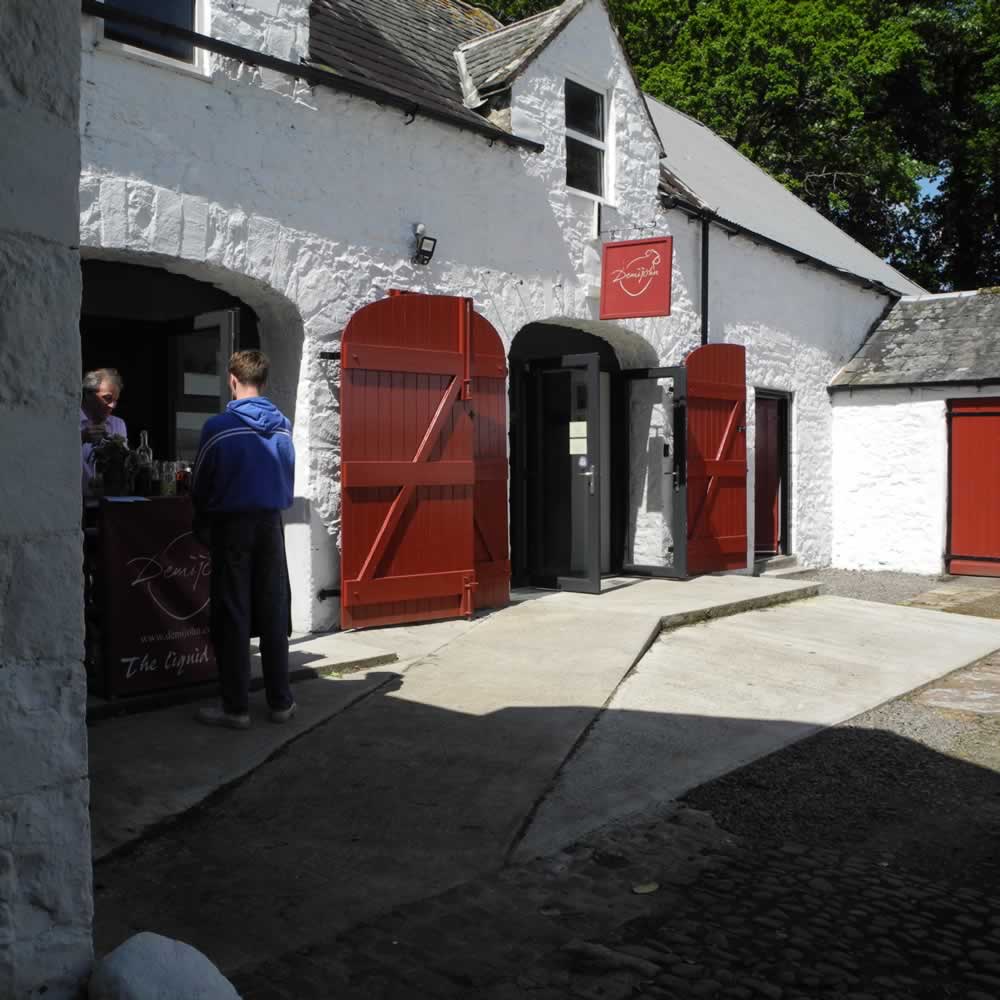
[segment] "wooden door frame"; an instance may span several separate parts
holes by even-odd
[[[791,503],[791,467],[790,462],[791,440],[791,411],[793,400],[793,394],[787,391],[754,388],[755,419],[754,463],[755,467],[754,492],[754,521],[756,525],[756,459],[757,453],[756,430],[756,399],[767,399],[779,401],[779,471],[781,478],[781,510],[779,522],[779,551],[769,556],[790,555]],[[757,557],[756,534],[755,529],[754,548],[754,556]]]

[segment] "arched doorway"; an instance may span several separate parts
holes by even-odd
[[[683,441],[683,406],[674,403],[683,398],[683,368],[657,368],[653,346],[635,334],[611,324],[575,324],[559,321],[527,325],[515,338],[511,348],[511,530],[513,579],[520,584],[596,593],[607,587],[608,578],[623,574],[679,576],[684,572],[683,464],[675,465],[675,440]]]
[[[211,284],[159,268],[118,261],[89,259],[82,262],[83,288],[80,323],[82,371],[111,366],[121,373],[126,387],[120,413],[126,420],[131,445],[137,443],[139,431],[146,430],[155,456],[193,462],[202,424],[229,402],[225,363],[233,350],[260,347],[257,314],[237,298]]]
[[[192,537],[190,500],[182,496],[184,476],[168,463],[194,463],[204,421],[223,410],[228,402],[228,359],[234,350],[259,346],[257,314],[239,299],[212,284],[157,268],[121,261],[89,259],[82,262],[83,291],[80,319],[81,372],[104,368],[117,369],[124,385],[116,415],[125,422],[128,446],[135,452],[144,433],[157,469],[140,479],[100,480],[83,461],[85,659],[90,693],[110,699],[205,681],[216,674],[208,637],[207,550]]]

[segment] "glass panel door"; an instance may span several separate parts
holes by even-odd
[[[531,583],[579,592],[600,593],[601,562],[601,392],[598,354],[566,356],[549,362],[533,362],[530,367],[532,434],[528,444],[530,457],[527,537],[529,541],[528,561]]]
[[[173,338],[172,347],[174,366],[174,389],[171,404],[173,459],[193,462],[197,452],[202,427],[207,420],[224,409],[230,398],[228,386],[228,362],[237,338],[238,310],[229,309],[195,316],[192,329]]]
[[[627,518],[623,569],[627,572],[656,576],[681,577],[686,575],[687,514],[686,509],[686,373],[682,367],[625,372],[628,438]]]

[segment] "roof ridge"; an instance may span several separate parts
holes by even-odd
[[[543,11],[507,25],[503,25],[495,31],[489,32],[462,43],[458,47],[459,51],[464,51],[485,41],[493,41],[502,34],[516,28],[520,28],[534,21],[549,17],[560,10],[564,3],[560,3]]]

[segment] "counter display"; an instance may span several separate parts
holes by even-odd
[[[88,632],[98,636],[95,643],[88,636],[89,658],[97,674],[91,679],[96,690],[108,698],[209,681],[217,675],[209,633],[210,553],[192,534],[192,502],[185,496],[161,498],[102,498],[92,512],[93,527],[90,548],[91,601],[88,610]]]

